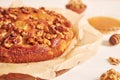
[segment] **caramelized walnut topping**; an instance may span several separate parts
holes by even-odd
[[[28,38],[27,43],[32,45],[36,44],[36,40],[35,42],[34,38],[30,37],[32,38]]]
[[[0,13],[4,12],[4,9],[0,7]]]
[[[47,33],[46,36],[46,38],[50,40],[51,39],[53,39],[57,37],[57,35],[55,34],[51,34]]]
[[[29,9],[27,8],[22,7],[20,8],[23,13],[28,14],[30,13]]]
[[[2,42],[4,42],[3,45],[8,48],[11,47],[11,46],[19,43],[20,44],[30,45],[33,44],[45,44],[49,46],[51,45],[52,39],[54,39],[58,37],[62,38],[61,39],[65,38],[65,34],[66,36],[68,31],[72,29],[68,26],[71,26],[69,21],[61,15],[56,13],[52,11],[45,10],[45,8],[33,9],[35,8],[25,7],[22,7],[18,8],[12,8],[6,9],[0,8],[0,18],[4,18],[3,21],[0,21],[0,29],[4,29],[6,30],[6,33],[5,34],[1,34],[5,36],[3,40],[1,37]],[[15,35],[15,37],[11,32],[13,31]],[[9,34],[12,36],[7,36]],[[7,34],[7,30],[9,32]],[[22,15],[17,15],[20,14]],[[41,16],[42,15],[44,16]],[[49,17],[51,18],[48,18]]]
[[[3,16],[0,12],[0,18],[3,18]]]
[[[22,36],[11,35],[7,37],[4,41],[4,45],[7,49],[8,48],[14,45],[14,44],[18,44],[22,43],[21,40],[22,42],[21,37]]]
[[[13,14],[9,14],[10,19],[15,20],[17,19],[17,16]]]
[[[102,74],[100,78],[100,80],[120,80],[120,73],[113,69],[108,70],[106,73],[104,73]]]
[[[42,36],[44,32],[43,30],[40,30],[36,32],[36,36],[42,37]]]
[[[70,22],[63,16],[53,11],[46,10],[45,8],[33,9],[35,8],[25,7],[18,7],[16,8],[0,8],[0,49],[0,62],[18,63],[35,62],[47,60],[52,59],[61,55],[64,51],[69,45],[73,37],[73,33]]]

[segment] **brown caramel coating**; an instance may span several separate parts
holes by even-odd
[[[0,80],[44,80],[42,79],[33,77],[33,76],[25,74],[17,73],[8,73],[10,74],[5,74],[0,76]]]
[[[0,8],[0,62],[13,63],[21,63],[36,62],[43,61],[47,60],[52,59],[61,55],[62,55],[65,50],[69,45],[73,37],[73,33],[70,22],[63,16],[60,14],[56,13],[53,11],[49,11],[43,8],[35,9],[36,8],[24,7],[19,7],[17,8]]]

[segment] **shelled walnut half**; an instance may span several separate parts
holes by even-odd
[[[110,56],[108,60],[110,64],[115,65],[116,65],[120,64],[120,59],[111,57]]]
[[[70,0],[68,4],[67,3],[66,8],[71,10],[79,14],[83,12],[83,10],[84,12],[87,6],[80,0]]]
[[[100,80],[120,80],[120,73],[113,69],[108,70],[105,74],[104,72],[100,77]]]

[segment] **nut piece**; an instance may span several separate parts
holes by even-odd
[[[67,3],[66,8],[71,10],[79,14],[83,12],[86,8],[86,5],[80,0],[70,0],[68,4]]]
[[[115,34],[111,36],[109,40],[109,42],[110,44],[115,45],[120,43],[120,34]]]
[[[110,56],[108,60],[110,64],[115,65],[116,65],[120,64],[120,59],[111,57]]]
[[[114,70],[115,69],[111,69],[109,70],[105,73],[104,73],[100,76],[100,80],[120,80],[120,73]]]

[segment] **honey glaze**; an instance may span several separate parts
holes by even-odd
[[[119,20],[115,18],[103,16],[95,16],[97,17],[92,17],[88,19],[89,24],[93,26],[93,27],[97,29],[101,32],[104,33],[108,33],[113,32],[119,30],[120,30],[120,20]]]

